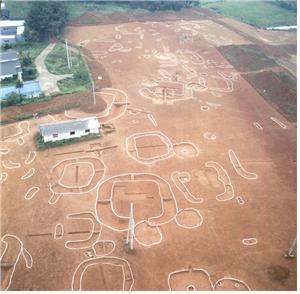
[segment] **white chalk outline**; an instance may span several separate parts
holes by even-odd
[[[230,161],[235,170],[237,174],[244,178],[248,180],[256,180],[258,177],[259,176],[255,173],[246,171],[242,165],[241,164],[237,156],[233,150],[231,149],[228,150],[228,156],[229,154]]]
[[[203,135],[204,138],[208,140],[214,140],[218,137],[216,135],[211,132],[205,132]]]
[[[163,238],[160,226],[167,224],[174,220],[176,224],[180,227],[187,229],[193,229],[201,226],[203,222],[203,218],[199,210],[193,208],[179,209],[176,198],[171,188],[170,183],[161,177],[155,174],[149,173],[126,173],[122,174],[116,175],[107,179],[100,184],[97,189],[97,199],[95,202],[95,211],[97,212],[97,206],[100,205],[109,204],[110,208],[110,212],[117,218],[129,219],[129,217],[119,216],[114,210],[112,206],[112,199],[113,187],[116,181],[118,182],[123,181],[146,181],[155,182],[159,189],[159,194],[161,199],[162,207],[162,213],[158,216],[150,217],[147,219],[141,220],[135,224],[135,227],[139,225],[144,222],[151,227],[155,227],[160,235],[160,240],[147,244],[140,240],[135,236],[135,240],[142,246],[150,247],[161,243]],[[176,219],[177,215],[184,210],[192,210],[196,212],[200,218],[200,222],[196,225],[190,226],[185,226],[180,224]],[[157,221],[153,222],[153,219],[157,219],[159,218],[166,219],[165,212],[165,206],[163,201],[168,201],[173,199],[174,211],[174,216],[167,216],[167,220],[161,221]],[[97,213],[96,217],[99,223],[105,227],[117,232],[128,232],[128,226],[124,224],[124,228],[120,228],[120,223],[118,229],[115,224],[107,224],[99,218],[99,214]],[[110,190],[109,195],[105,195],[101,196],[99,191],[100,191],[103,185],[109,183],[110,181],[114,181],[110,185]],[[169,195],[168,199],[163,197],[161,192],[161,188],[160,184],[163,184],[167,188]],[[151,179],[144,180],[143,177],[149,178]],[[123,177],[126,180],[122,180]]]
[[[100,222],[97,219],[93,212],[87,211],[85,212],[75,213],[67,215],[67,219],[82,219],[90,221],[92,224],[92,229],[90,230],[90,234],[87,238],[80,240],[74,240],[65,242],[65,248],[72,250],[85,249],[89,248],[95,244],[101,234],[102,230],[102,226]],[[77,247],[76,246],[81,243],[86,243],[84,242],[88,242],[88,245]],[[97,232],[95,231],[99,231],[99,233]],[[73,244],[75,245],[73,248]]]
[[[21,180],[25,180],[33,176],[35,172],[35,168],[30,168],[21,178]]]
[[[203,222],[203,218],[201,214],[198,209],[192,208],[182,208],[184,209],[180,209],[177,213],[175,219],[176,224],[180,227],[184,228],[185,229],[193,229],[197,228],[201,226]],[[185,211],[194,211],[198,216],[200,220],[198,224],[191,226],[184,225],[179,222],[177,218],[180,213],[184,212]]]
[[[195,197],[189,190],[186,186],[185,182],[180,179],[180,176],[185,176],[187,177],[187,181],[188,183],[191,179],[191,174],[187,172],[182,172],[174,171],[171,175],[171,179],[178,190],[184,195],[185,199],[191,203],[201,203],[203,202],[203,198],[201,197]],[[178,185],[177,181],[179,181],[180,185]],[[180,187],[181,184],[184,187]]]
[[[76,268],[73,274],[72,279],[72,283],[71,285],[72,291],[81,291],[82,285],[82,279],[85,271],[88,267],[89,266],[98,264],[96,262],[104,259],[105,262],[105,259],[110,259],[123,262],[125,264],[126,264],[129,270],[130,279],[126,278],[125,270],[124,269],[123,265],[118,265],[122,267],[123,275],[123,291],[131,291],[132,288],[134,283],[134,278],[130,264],[126,259],[121,258],[113,256],[102,256],[104,257],[100,257],[88,259],[81,262]],[[80,269],[81,266],[85,267],[84,268],[81,273],[79,271],[79,287],[75,287],[75,281],[77,273]],[[126,283],[126,281],[130,281],[128,280],[132,280],[132,282],[128,289],[125,289]]]
[[[51,194],[48,201],[49,204],[53,205],[64,195],[77,195],[84,194],[88,193],[94,189],[104,177],[106,172],[106,166],[103,161],[99,158],[94,156],[78,156],[80,157],[75,157],[69,158],[62,160],[57,163],[50,169],[50,173],[53,174],[54,169],[58,167],[61,164],[67,161],[73,161],[76,163],[80,163],[82,159],[83,161],[81,162],[88,162],[85,160],[89,160],[91,161],[96,160],[96,162],[100,163],[102,167],[101,170],[97,168],[96,170],[94,162],[93,165],[94,176],[89,184],[91,184],[94,179],[96,172],[102,172],[102,175],[91,188],[87,188],[90,190],[85,191],[82,190],[90,185],[85,185],[84,187],[78,188],[69,188],[65,186],[66,185],[61,185],[57,180],[53,183],[49,182],[49,189],[51,193]],[[61,187],[67,190],[67,191],[62,192],[55,192],[52,187],[55,186],[53,185]],[[68,191],[69,190],[68,189],[72,190],[76,189],[79,190],[75,192],[73,191]],[[60,176],[59,179],[61,178]],[[53,180],[52,178],[51,181]]]
[[[257,122],[253,122],[253,125],[259,130],[263,130],[263,127]]]
[[[35,195],[37,193],[40,191],[40,188],[36,186],[32,186],[34,187],[29,188],[24,197],[26,201],[27,200],[31,200]]]
[[[205,166],[209,168],[212,168],[217,172],[218,176],[218,180],[222,182],[225,191],[224,192],[219,194],[216,196],[216,200],[221,202],[228,201],[234,198],[235,196],[235,194],[234,189],[229,176],[226,170],[218,163],[214,161],[209,161],[205,163]],[[229,186],[231,191],[232,196],[231,194],[230,198],[222,199],[221,197],[227,193],[228,191],[227,186]],[[226,178],[224,181],[223,177],[219,174],[222,172],[223,174]]]
[[[21,167],[21,164],[19,163],[12,162],[12,161],[8,159],[9,160],[4,161],[6,160],[2,161],[2,163],[3,167],[7,169],[16,169]],[[11,165],[9,167],[6,162],[9,162],[7,163]]]
[[[103,239],[96,241],[92,246],[94,254],[96,255],[94,256],[101,257],[106,256],[112,253],[115,249],[116,245],[114,241],[112,240],[101,240]],[[102,254],[97,254],[96,252],[95,245],[99,243],[103,243],[103,248],[104,254],[100,255]],[[108,252],[106,254],[105,250],[105,248],[104,244],[106,243],[113,244],[113,248]]]
[[[224,280],[229,280],[240,283],[241,284],[245,286],[248,290],[249,291],[251,291],[251,289],[247,284],[247,283],[241,280],[234,278],[227,277],[225,278],[226,277],[222,278],[216,281],[215,285],[214,283],[214,288],[215,290],[218,285],[218,283],[219,283]]]
[[[199,154],[199,150],[195,144],[191,142],[187,141],[183,141],[178,143],[173,144],[169,138],[164,134],[160,131],[148,131],[150,132],[135,133],[126,138],[125,143],[125,148],[127,153],[129,157],[142,164],[153,164],[159,161],[167,159],[175,155],[180,158],[187,158],[180,153],[176,152],[176,147],[183,145],[189,145],[193,147],[196,153],[193,157],[197,157]],[[166,147],[167,148],[167,152],[163,154],[150,157],[141,157],[138,152],[138,147],[135,141],[139,138],[147,137],[149,136],[155,136],[159,137]],[[130,149],[132,145],[134,149]]]
[[[183,272],[200,272],[205,274],[211,287],[211,290],[214,290],[214,285],[210,275],[209,272],[202,268],[190,268],[192,269],[186,268],[188,269],[184,268],[183,269],[177,270],[169,273],[168,276],[168,285],[169,291],[174,291],[176,290],[172,290],[171,283],[170,281],[172,276],[178,274],[182,273]]]
[[[9,281],[7,287],[3,290],[8,290],[9,286],[10,287],[13,276],[20,257],[22,253],[22,255],[25,261],[26,268],[30,269],[31,267],[32,269],[33,261],[31,254],[25,249],[25,248],[22,241],[15,235],[10,234],[6,234],[1,238],[1,242],[5,243],[5,248],[0,258],[0,262],[2,262],[2,260],[8,248],[8,241],[7,243],[4,239],[8,237],[10,237],[16,239],[20,244],[20,251],[17,256],[15,263],[14,263],[12,272],[10,275]],[[29,259],[29,260],[27,259],[28,257]],[[26,256],[27,254],[27,258]]]
[[[154,114],[148,114],[147,116],[149,120],[150,120],[154,127],[157,127],[158,125],[153,115]]]
[[[70,163],[64,165],[62,173],[58,180],[58,184],[66,188],[70,188],[71,189],[76,188],[80,189],[90,185],[96,173],[95,170],[94,166],[92,163],[88,162],[80,161],[82,162],[78,162]],[[76,166],[82,164],[87,164],[92,167],[92,176],[90,176],[89,180],[86,184],[78,186],[72,186],[64,184],[61,183],[62,180],[65,174],[66,170],[70,166],[76,165]]]
[[[242,198],[241,196],[237,196],[236,198],[238,203],[241,205],[245,204],[245,202]]]
[[[3,155],[5,155],[9,153],[10,151],[10,149],[2,148],[0,150],[0,154]]]
[[[114,88],[102,88],[100,92],[97,93],[101,93],[110,95],[114,95],[114,101],[112,105],[110,106],[109,110],[109,114],[103,116],[103,112],[93,114],[99,119],[100,117],[102,124],[110,122],[119,118],[125,113],[127,109],[128,99],[128,95],[122,90]],[[68,114],[67,109],[64,113],[64,115],[68,118],[75,119],[84,117],[86,114],[85,112],[81,111],[82,115],[72,115]],[[124,108],[119,114],[114,117],[112,113],[113,107],[118,108],[117,104],[121,104]],[[116,101],[117,99],[116,98],[118,94],[119,94],[121,98],[124,98],[124,101],[120,102],[121,101]],[[116,91],[115,92],[117,93],[110,93],[112,92]]]
[[[57,224],[56,225],[54,231],[54,238],[55,240],[59,240],[59,239],[63,238],[64,232],[64,228],[63,224],[59,223]],[[61,231],[62,231],[60,236],[58,238],[57,235],[58,237],[57,232],[57,228],[60,227],[61,227]]]
[[[289,128],[282,122],[277,118],[273,117],[271,117],[269,118],[282,128],[285,129]]]
[[[19,122],[17,126],[19,130],[18,132],[12,135],[7,136],[2,139],[4,140],[0,140],[0,142],[13,142],[18,141],[16,142],[20,145],[23,145],[24,141],[24,137],[30,134],[29,123],[28,121],[21,121],[23,122]],[[25,129],[22,128],[22,124],[23,126],[25,123],[26,125]],[[17,138],[14,138],[15,137]]]
[[[0,184],[2,184],[6,181],[8,177],[8,173],[4,172],[0,173]]]
[[[258,242],[259,241],[255,238],[251,237],[252,238],[244,238],[242,241],[243,245],[248,246],[256,245]]]
[[[34,151],[30,151],[25,161],[25,164],[28,165],[32,163],[35,159],[37,155],[38,154]]]

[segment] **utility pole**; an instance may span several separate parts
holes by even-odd
[[[92,90],[93,96],[94,105],[96,105],[95,89],[95,87],[93,79],[91,79],[92,86]]]
[[[69,41],[65,40],[65,45],[67,57],[68,68],[70,69],[71,66],[69,57],[68,42]]]

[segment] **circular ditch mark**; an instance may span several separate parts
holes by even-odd
[[[208,140],[214,140],[218,137],[216,135],[211,132],[205,132],[203,135],[204,138]]]
[[[209,106],[201,106],[201,110],[203,111],[207,111],[211,109],[210,108]]]
[[[182,158],[193,157],[195,157],[199,155],[199,151],[195,145],[191,143],[188,143],[184,142],[182,143],[174,144],[173,147],[173,149],[176,155]]]

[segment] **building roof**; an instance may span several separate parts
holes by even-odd
[[[8,51],[4,52],[1,52],[0,55],[0,62],[14,61],[19,59],[18,54],[16,51]]]
[[[0,27],[13,27],[24,26],[25,21],[23,20],[0,20]]]
[[[1,63],[0,69],[0,73],[1,77],[9,75],[16,75],[20,70],[21,72],[21,65],[19,61],[20,60],[11,60],[13,61],[1,62],[0,65]]]
[[[39,96],[37,95],[41,94],[41,88],[39,83],[40,82],[36,80],[34,81],[23,82],[23,87],[17,89],[15,86],[1,87],[0,90],[0,100],[5,99],[7,98],[5,97],[13,92],[18,93],[26,97]]]
[[[47,136],[55,134],[66,133],[66,132],[83,130],[88,129],[99,128],[100,126],[98,119],[95,117],[88,117],[86,118],[78,119],[66,121],[57,122],[53,123],[41,124],[39,127],[40,132],[43,136]]]

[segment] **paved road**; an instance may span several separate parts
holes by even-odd
[[[39,76],[38,74],[38,80],[39,80],[42,91],[46,94],[48,94],[56,92],[60,92],[57,86],[58,81],[72,76],[72,74],[60,75],[55,75],[49,72],[46,67],[44,61],[47,56],[52,50],[55,47],[56,43],[51,43],[44,49],[36,59],[35,62]]]

